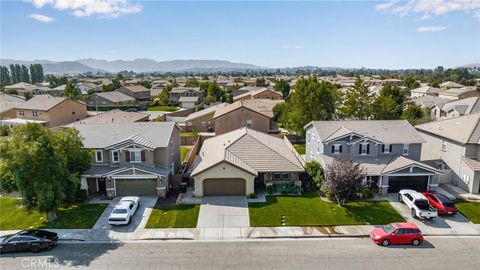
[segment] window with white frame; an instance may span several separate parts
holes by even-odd
[[[403,155],[408,155],[409,153],[409,144],[404,144],[403,147]]]
[[[36,110],[32,110],[32,116],[34,117],[38,117],[38,111]]]
[[[141,162],[141,151],[139,150],[133,150],[129,152],[130,156],[130,162],[134,163],[139,162]]]
[[[361,143],[360,146],[360,154],[363,155],[368,155],[369,153],[369,144],[367,143]]]
[[[332,147],[332,152],[333,154],[337,154],[342,153],[342,145],[340,144],[333,144]]]
[[[464,175],[463,177],[463,181],[467,184],[469,184],[470,177],[468,175]]]
[[[311,138],[311,134],[309,131],[307,134],[308,143],[310,144]]]
[[[447,141],[443,139],[441,143],[441,150],[446,151],[447,145]]]
[[[383,144],[382,147],[382,152],[385,153],[391,153],[392,151],[392,145],[390,144]]]
[[[273,180],[276,181],[286,181],[290,180],[290,174],[288,172],[284,172],[282,173],[274,173],[273,176]]]
[[[112,150],[112,162],[117,163],[119,162],[119,151],[117,150]]]
[[[101,150],[95,150],[95,161],[98,162],[103,162],[103,151]]]
[[[24,116],[25,114],[24,109],[19,109],[19,114],[20,116]]]
[[[250,127],[248,128],[252,127],[252,123],[253,125],[252,120],[246,120],[246,127]]]

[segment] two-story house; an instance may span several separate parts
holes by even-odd
[[[423,124],[416,126],[416,128],[426,142],[422,150],[422,159],[442,162],[446,170],[452,172],[442,177],[442,183],[455,185],[471,193],[480,193],[480,113],[476,113],[470,115]]]
[[[172,104],[178,104],[181,97],[198,97],[198,99],[195,103],[199,103],[203,102],[204,98],[204,91],[203,91],[198,87],[174,87],[169,93],[169,102]]]
[[[122,195],[156,195],[164,198],[169,188],[169,175],[173,175],[177,171],[180,161],[180,128],[174,123],[144,122],[136,122],[138,123],[88,124],[77,123],[72,126],[77,129],[82,137],[85,148],[92,150],[93,154],[92,160],[93,166],[81,175],[81,189],[86,190],[89,195],[104,195],[109,198]]]
[[[421,191],[428,190],[435,190],[438,185],[437,180],[440,171],[420,161],[423,140],[419,133],[405,120],[389,120],[387,121],[313,121],[305,126],[306,134],[306,161],[318,161],[324,168],[337,158],[349,158],[361,165],[366,175],[365,184],[375,190],[380,194],[395,193],[402,189],[412,189]]]
[[[23,124],[29,122],[38,123],[50,128],[61,126],[86,118],[88,116],[86,106],[85,104],[79,101],[70,99],[63,97],[55,97],[48,95],[35,95],[34,97],[16,106],[16,118],[10,119],[2,120],[2,124],[9,125]]]
[[[149,101],[151,98],[151,93],[150,89],[143,87],[145,86],[139,85],[135,85],[133,86],[123,86],[117,89],[116,91],[117,91],[133,98],[137,101],[140,102]]]

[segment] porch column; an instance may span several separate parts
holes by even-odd
[[[89,195],[88,189],[88,185],[86,177],[81,177],[80,185],[80,189],[82,190],[86,190],[87,196]]]

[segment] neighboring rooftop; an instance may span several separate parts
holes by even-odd
[[[259,113],[273,119],[273,113],[272,108],[278,103],[284,102],[283,100],[279,100],[257,99],[253,99],[251,100],[243,100],[237,101],[222,108],[220,108],[215,112],[214,117],[215,118],[219,117],[225,114],[233,111],[239,108],[243,107]]]
[[[100,113],[94,116],[80,120],[74,123],[69,126],[76,124],[76,123],[81,124],[92,124],[123,123],[130,123],[142,121],[149,119],[149,114],[142,113],[136,112],[127,112],[117,109],[109,111]]]
[[[424,87],[415,88],[417,89],[412,89],[410,92],[418,93],[423,94],[434,94],[442,91],[441,89],[429,86],[422,86]]]
[[[427,108],[431,108],[434,105],[439,106],[437,107],[442,108],[444,104],[445,104],[452,101],[452,99],[445,98],[441,98],[434,96],[427,95],[416,99],[413,99],[412,102],[413,102],[417,105],[423,106]]]
[[[80,134],[84,139],[84,146],[87,148],[93,148],[102,149],[117,143],[123,140],[130,139],[135,135],[140,136],[150,143],[152,147],[164,147],[168,146],[174,128],[178,126],[173,122],[146,122],[102,124],[83,124],[78,122],[70,126],[79,130]]]
[[[192,113],[185,118],[184,122],[188,122],[207,115],[211,113],[215,113],[215,111],[228,105],[230,105],[227,103],[220,103],[222,104],[215,105],[199,111]]]
[[[136,93],[143,92],[148,92],[151,90],[141,85],[129,85],[127,86],[123,86],[123,88],[125,88],[132,92]]]
[[[205,140],[199,154],[201,161],[194,169],[191,175],[195,175],[213,166],[222,162],[226,162],[242,169],[256,175],[260,172],[282,171],[285,172],[291,171],[300,172],[304,170],[302,165],[286,142],[282,139],[257,131],[245,127],[220,135]]]
[[[259,88],[261,89],[246,92],[246,93],[241,94],[234,97],[232,98],[235,100],[246,97],[250,96],[254,96],[261,93],[265,91],[270,91],[276,93],[280,95],[283,95],[279,92],[277,92],[274,90],[269,89],[265,88]]]
[[[475,91],[477,90],[473,87],[462,87],[460,88],[452,88],[441,92],[440,95],[445,96],[449,96],[456,97],[469,92]]]
[[[456,83],[452,81],[448,81],[440,84],[438,85],[442,88],[459,88],[464,87],[463,85]]]
[[[305,128],[311,125],[315,128],[321,140],[326,141],[334,140],[350,134],[355,134],[385,143],[420,143],[425,142],[415,129],[414,127],[404,120],[358,120],[356,121],[313,121],[306,125]]]
[[[460,115],[464,115],[479,112],[480,110],[480,98],[478,97],[469,97],[471,98],[467,98],[453,101],[445,104],[442,108],[443,111],[448,112],[452,110],[453,110],[457,111]]]
[[[6,93],[0,93],[0,113],[5,112],[11,109],[15,108],[19,106],[25,102],[25,99],[17,96],[5,94]]]
[[[54,97],[50,95],[46,94],[47,95],[35,95],[30,99],[17,107],[19,109],[36,110],[47,111],[56,106],[67,99],[68,98],[62,97]]]
[[[183,93],[189,91],[193,91],[198,92],[202,91],[200,89],[200,87],[176,87],[172,89],[169,93]]]
[[[469,115],[433,122],[427,123],[415,126],[416,129],[426,132],[458,142],[463,144],[470,143],[475,144],[479,144],[480,140],[480,127],[479,123],[480,119],[480,113],[477,113]]]
[[[198,96],[183,96],[179,98],[178,102],[196,102],[194,103],[198,102],[199,98]]]
[[[135,99],[127,95],[117,91],[112,91],[110,92],[105,92],[95,93],[92,95],[96,95],[103,98],[115,103],[120,102],[134,102],[135,100]]]

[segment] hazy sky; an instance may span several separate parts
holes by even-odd
[[[190,59],[220,59],[272,67],[302,66],[306,65],[381,68],[431,68],[441,64],[448,67],[480,61],[480,0],[428,0],[396,1],[331,1],[289,2],[283,1],[249,2],[217,1],[213,2],[197,1],[191,2],[139,1],[135,2],[124,0],[53,0],[1,1],[1,57],[28,60],[37,59],[60,60],[73,60],[81,58],[120,59],[150,58],[157,60]]]

